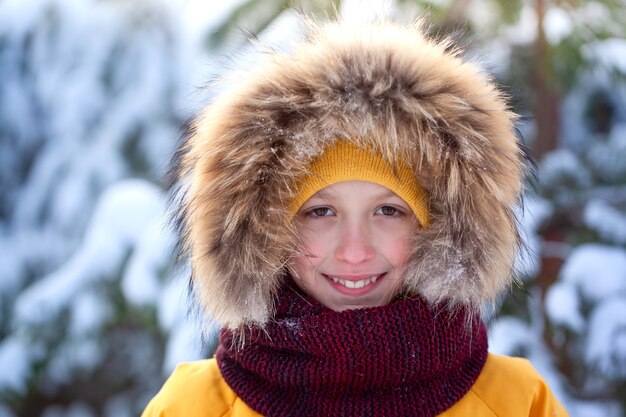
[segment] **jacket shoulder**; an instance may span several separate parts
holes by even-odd
[[[556,398],[545,381],[528,360],[524,359],[490,354],[480,375],[468,394],[476,400],[482,402],[484,406],[490,410],[492,416],[502,417],[507,416],[541,417],[545,416],[556,417],[568,417],[567,412]]]
[[[157,394],[149,403],[143,413],[141,417],[229,417],[254,415],[245,413],[233,413],[234,410],[245,408],[245,404],[241,401],[225,382],[222,377],[215,359],[204,360],[185,363],[178,365]]]

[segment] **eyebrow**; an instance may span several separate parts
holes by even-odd
[[[315,197],[320,198],[325,200],[332,199],[334,193],[332,193],[325,189],[322,189],[314,194],[312,197]]]
[[[397,194],[392,191],[388,189],[384,190],[386,191],[380,193],[380,194],[375,195],[374,197],[378,199],[384,199],[392,197],[396,197],[400,198]]]

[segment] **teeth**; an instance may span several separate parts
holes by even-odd
[[[352,281],[346,280],[336,277],[331,277],[334,283],[338,283],[350,289],[359,289],[376,282],[379,276],[377,275],[363,280],[357,281]]]

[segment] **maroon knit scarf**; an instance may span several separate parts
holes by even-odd
[[[248,406],[267,417],[297,417],[435,416],[449,408],[465,395],[479,375],[487,356],[487,339],[484,324],[478,319],[468,328],[463,310],[453,316],[442,309],[433,308],[420,298],[401,298],[386,306],[334,312],[300,291],[291,282],[284,286],[277,298],[275,319],[264,330],[253,328],[245,331],[245,345],[241,346],[240,333],[222,330],[216,356],[224,380]]]

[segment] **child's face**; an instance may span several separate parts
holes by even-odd
[[[297,276],[295,280],[304,291],[335,311],[364,307],[371,307],[385,305],[400,292],[403,282],[402,273],[412,245],[412,237],[418,227],[417,220],[406,202],[384,186],[364,181],[347,181],[333,184],[319,191],[302,205],[295,218],[302,256],[296,257],[290,266]]]

